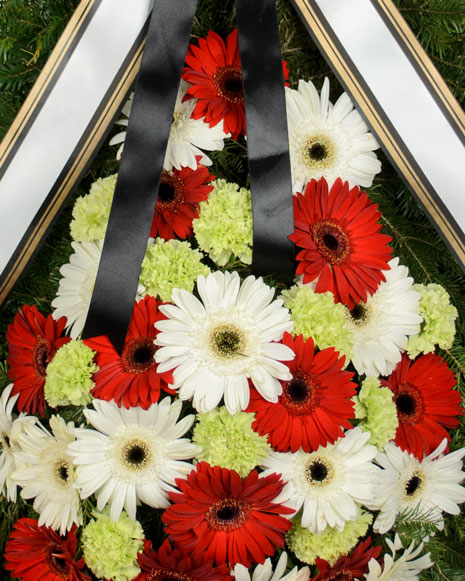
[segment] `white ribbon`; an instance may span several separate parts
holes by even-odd
[[[36,219],[40,208],[77,146],[115,78],[121,66],[142,30],[149,14],[153,0],[102,0],[85,30],[80,32],[81,37],[69,60],[16,153],[9,163],[0,183],[0,273],[4,270],[30,224]]]

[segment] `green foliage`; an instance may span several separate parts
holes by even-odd
[[[394,253],[408,266],[416,282],[441,284],[446,288],[459,312],[456,341],[451,349],[440,353],[457,375],[459,391],[465,395],[465,278],[442,240],[382,154],[378,152],[383,164],[383,172],[369,192],[383,213],[383,230],[393,238]],[[79,0],[0,0],[0,136],[5,133],[32,86]],[[60,279],[59,268],[68,260],[70,253],[69,224],[74,196],[86,193],[92,180],[117,172],[114,148],[104,147],[98,155],[78,191],[71,197],[33,263],[16,287],[0,314],[0,389],[9,383],[6,367],[7,348],[4,338],[7,327],[22,304],[34,304],[44,313],[48,313]],[[394,0],[397,5],[459,101],[465,103],[465,0]],[[435,532],[433,523],[415,521],[414,515],[403,515],[397,519],[397,529],[406,540],[423,538],[428,533],[430,538],[426,548],[435,562],[434,568],[422,574],[422,580],[463,581],[465,568],[465,516],[446,516],[444,532]],[[326,75],[331,79],[331,97],[334,101],[341,92],[341,88],[288,0],[278,0],[278,6],[283,58],[289,66],[291,86],[295,86],[299,78],[312,80],[319,90]],[[204,37],[211,28],[225,37],[235,27],[234,0],[200,0],[192,36]],[[246,142],[229,140],[223,151],[213,153],[212,174],[248,187]],[[32,510],[22,500],[13,505],[0,498],[0,553],[14,523],[19,517],[33,515]],[[158,511],[141,509],[140,517],[147,537],[161,539],[163,534]],[[59,410],[64,418],[79,423],[84,421],[81,408],[66,407]],[[465,419],[452,436],[451,451],[465,445]],[[89,499],[84,504],[85,523],[89,520],[92,505]]]
[[[407,21],[443,77],[461,104],[465,103],[465,62],[463,52],[463,47],[465,40],[465,0],[397,0],[396,3]]]
[[[54,0],[50,2],[43,0],[0,0],[0,138],[5,133],[12,121],[20,104],[31,88],[50,53],[58,40],[73,10],[79,4],[78,0]]]

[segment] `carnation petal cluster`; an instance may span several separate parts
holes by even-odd
[[[293,333],[303,335],[304,339],[311,337],[319,349],[323,349],[332,347],[348,360],[352,359],[353,347],[353,335],[346,327],[346,309],[341,303],[334,303],[334,298],[331,292],[317,293],[308,285],[296,285],[289,290],[281,292],[284,304],[291,311],[291,318],[294,324]]]
[[[105,178],[99,178],[92,184],[89,194],[79,197],[74,204],[72,215],[73,219],[70,224],[71,237],[76,241],[81,242],[95,242],[104,238],[117,178],[117,173]]]
[[[265,438],[258,435],[252,428],[252,423],[254,419],[254,414],[242,412],[238,412],[231,415],[224,406],[198,415],[198,422],[195,427],[193,435],[193,442],[199,446],[200,450],[196,456],[199,460],[208,462],[211,466],[218,466],[234,470],[244,477],[267,457],[270,449]]]
[[[180,399],[171,405],[168,397],[157,404],[153,404],[146,410],[139,408],[118,408],[115,403],[93,399],[94,410],[88,409],[83,412],[88,420],[97,430],[81,428],[75,429],[76,441],[69,445],[68,450],[76,466],[76,485],[83,499],[95,494],[97,501],[97,510],[102,511],[107,504],[111,505],[111,519],[116,521],[124,508],[132,520],[136,515],[136,504],[138,500],[155,508],[165,508],[169,505],[168,492],[174,490],[175,478],[181,478],[192,469],[192,465],[184,460],[192,458],[196,452],[196,447],[189,440],[181,438],[192,425],[194,418],[191,414],[178,421],[182,406]]]
[[[108,509],[101,513],[93,512],[93,518],[82,531],[82,540],[83,554],[86,564],[96,576],[115,581],[131,581],[140,571],[137,558],[140,551],[142,551],[144,534],[140,523],[129,518],[126,513],[122,512],[117,520],[111,519]]]
[[[44,390],[45,397],[51,408],[70,404],[77,406],[86,405],[92,400],[91,391],[94,386],[92,376],[99,369],[94,360],[95,353],[81,341],[70,341],[61,347],[47,367],[47,375]]]
[[[287,533],[286,538],[287,545],[300,561],[310,564],[314,564],[317,559],[323,559],[332,565],[342,556],[347,554],[356,544],[359,538],[363,537],[366,533],[373,519],[372,515],[366,512],[362,512],[355,520],[346,521],[342,529],[328,526],[321,532],[313,532],[308,528],[302,526],[301,520],[298,516],[293,521],[292,529]]]
[[[236,257],[245,264],[250,264],[252,260],[252,247],[253,237],[251,195],[250,191],[235,184],[220,179],[213,182],[214,187],[207,201],[201,202],[199,217],[193,221],[194,234],[200,249],[209,254],[210,258],[219,266],[225,266],[232,257]]]
[[[140,282],[144,287],[144,294],[160,299],[165,302],[172,300],[173,289],[183,289],[192,292],[196,280],[199,275],[208,275],[210,268],[201,262],[203,257],[202,253],[192,248],[189,242],[172,239],[167,241],[159,238],[155,240],[150,239],[142,265],[140,277]]]
[[[410,337],[406,349],[409,357],[413,359],[421,353],[429,353],[434,351],[436,344],[442,349],[450,349],[454,339],[456,329],[455,322],[458,315],[458,311],[450,302],[450,296],[442,286],[432,283],[427,285],[418,284],[414,285],[415,290],[420,293],[420,314],[423,320],[419,334]]]
[[[163,305],[159,308],[169,319],[157,322],[155,326],[161,331],[154,342],[159,348],[155,355],[159,373],[173,369],[174,388],[178,389],[181,400],[193,399],[193,404],[196,409],[203,412],[209,411],[219,404],[222,398],[229,412],[234,413],[245,409],[249,402],[249,379],[262,396],[269,401],[276,401],[282,389],[279,379],[290,380],[289,370],[282,362],[293,358],[294,354],[287,346],[277,343],[286,331],[290,331],[292,327],[288,310],[282,307],[282,300],[273,300],[274,291],[260,279],[250,276],[241,284],[239,274],[218,271],[206,277],[200,276],[197,282],[197,288],[201,301],[187,291],[175,289],[172,298],[174,305]]]
[[[387,388],[381,386],[378,378],[370,376],[363,381],[359,392],[353,399],[355,406],[355,418],[362,420],[358,425],[362,430],[370,433],[370,438],[369,443],[376,445],[379,449],[384,447],[390,440],[394,439],[398,425],[397,411],[393,398],[393,393]]]

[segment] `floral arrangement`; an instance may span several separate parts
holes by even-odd
[[[91,297],[117,175],[95,180],[88,194],[76,200],[70,225],[73,253],[65,265],[51,315],[42,315],[35,306],[24,305],[7,329],[9,384],[0,398],[0,490],[13,504],[21,498],[31,503],[37,517],[18,519],[5,549],[6,569],[19,579],[147,581],[302,581],[415,579],[433,564],[421,541],[405,544],[397,529],[401,521],[424,522],[427,537],[443,527],[443,513],[458,514],[465,499],[462,465],[465,447],[451,452],[448,448],[463,411],[454,373],[435,350],[449,348],[454,340],[457,312],[443,286],[417,284],[392,250],[390,237],[381,231],[381,212],[364,190],[381,170],[376,141],[345,92],[331,104],[327,79],[319,92],[310,80],[286,91],[294,201],[296,260],[295,284],[287,289],[283,282],[251,276],[252,219],[250,190],[211,174],[209,152],[221,150],[231,139],[245,143],[245,115],[236,30],[224,40],[212,30],[190,46],[178,96],[151,233],[141,271],[134,312],[121,355],[104,336],[80,339]],[[125,131],[111,139],[121,157]],[[130,112],[130,100],[118,124],[125,126]]]

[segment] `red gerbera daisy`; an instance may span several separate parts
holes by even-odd
[[[153,342],[157,333],[154,327],[155,322],[166,318],[157,308],[162,303],[147,295],[142,301],[136,302],[121,357],[105,335],[85,340],[85,344],[96,352],[95,360],[100,369],[93,377],[95,384],[92,393],[95,397],[107,401],[114,400],[119,407],[123,405],[127,408],[137,406],[147,409],[151,404],[158,401],[161,389],[169,393],[175,393],[167,385],[173,381],[171,372],[157,373],[157,365],[154,359],[154,355],[157,348]]]
[[[145,540],[144,552],[138,554],[138,561],[142,571],[135,579],[135,581],[233,581],[234,577],[231,577],[229,567],[223,564],[214,568],[206,555],[202,555],[196,558],[179,549],[172,549],[167,538],[157,552],[153,551],[149,541]]]
[[[209,173],[206,167],[199,164],[195,171],[189,168],[175,169],[171,172],[163,171],[162,175],[155,212],[150,234],[154,238],[158,236],[166,240],[172,239],[176,237],[184,239],[192,234],[192,220],[198,217],[199,202],[206,200],[213,187],[209,183],[216,178]],[[196,160],[199,162],[200,156]]]
[[[318,278],[315,291],[321,293],[329,290],[334,294],[336,302],[342,302],[352,309],[355,305],[367,299],[367,293],[372,294],[385,279],[382,270],[389,270],[388,262],[391,256],[392,250],[388,245],[392,238],[379,232],[382,226],[377,222],[381,216],[377,204],[373,204],[365,192],[357,187],[350,189],[348,183],[337,179],[328,194],[327,182],[322,177],[319,181],[313,180],[306,186],[305,192],[294,197],[295,231],[289,238],[303,249],[297,255],[298,264],[297,273],[304,275],[303,282],[308,283]]]
[[[377,559],[381,551],[382,547],[370,547],[371,539],[369,536],[365,541],[360,543],[350,555],[339,558],[333,566],[323,559],[315,559],[315,563],[318,568],[319,574],[310,581],[353,581],[356,579],[361,579],[369,570],[368,565],[369,561],[373,558]]]
[[[17,405],[19,410],[34,414],[44,415],[45,407],[44,387],[46,378],[46,367],[60,347],[70,341],[70,337],[61,337],[66,323],[66,318],[62,317],[56,322],[50,314],[46,317],[40,313],[36,307],[25,305],[16,315],[12,324],[8,326],[6,337],[9,344],[7,363],[9,367],[8,375],[14,384],[11,396],[19,394]]]
[[[282,342],[296,353],[295,359],[286,363],[292,375],[291,381],[281,381],[283,392],[276,403],[266,402],[255,389],[251,389],[251,401],[246,411],[256,413],[252,428],[262,436],[268,435],[268,441],[278,452],[296,452],[301,446],[306,453],[317,450],[320,445],[325,446],[328,442],[332,443],[344,434],[343,430],[352,428],[349,418],[354,418],[354,404],[349,400],[356,394],[356,384],[351,381],[354,373],[342,370],[346,357],[339,358],[339,353],[332,348],[328,348],[316,353],[312,337],[304,342],[302,334],[294,339],[289,333],[285,333]]]
[[[75,561],[77,542],[75,524],[64,540],[52,529],[45,526],[38,527],[37,520],[22,517],[15,525],[9,540],[6,545],[5,555],[6,563],[5,568],[10,571],[15,578],[20,578],[24,581],[38,581],[43,579],[49,581],[90,581],[90,577],[80,571],[84,566],[84,560]]]
[[[245,134],[245,114],[241,64],[238,46],[237,28],[228,35],[225,43],[217,33],[209,31],[206,38],[199,38],[199,46],[189,45],[186,61],[187,66],[183,72],[183,79],[192,85],[187,91],[186,98],[197,98],[198,100],[193,112],[193,119],[199,119],[205,117],[205,121],[212,127],[223,120],[223,128],[226,133],[231,133],[233,139],[237,139],[238,135]],[[284,79],[288,79],[288,72],[287,64],[283,63]]]
[[[463,414],[460,404],[461,394],[453,389],[456,384],[456,378],[444,360],[435,354],[431,353],[420,357],[414,363],[404,354],[392,374],[385,380],[381,381],[382,385],[388,387],[393,391],[399,423],[395,439],[395,444],[405,451],[411,453],[419,459],[435,450],[442,440],[446,438],[450,441],[449,433],[444,428],[455,428],[459,423],[457,416]]]
[[[284,534],[291,526],[291,522],[280,514],[292,514],[295,510],[273,502],[283,489],[284,483],[276,473],[261,479],[255,469],[243,481],[237,472],[202,462],[185,479],[177,479],[176,483],[181,493],[168,492],[173,503],[162,515],[168,535],[194,557],[205,555],[212,563],[233,565],[240,563],[248,567],[254,562],[263,563],[266,557],[275,553],[276,547],[284,547]]]

